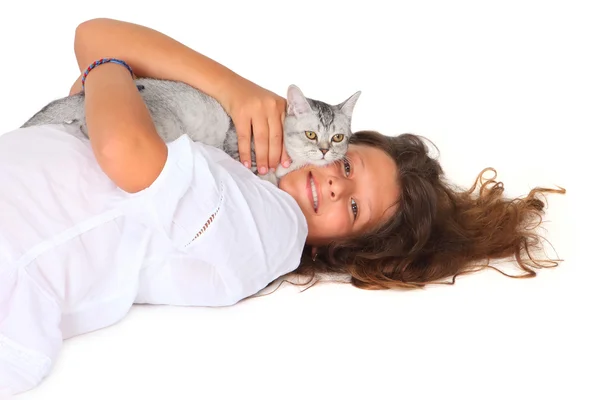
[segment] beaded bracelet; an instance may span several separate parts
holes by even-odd
[[[133,71],[129,65],[123,61],[118,59],[112,58],[103,58],[96,61],[91,64],[90,65],[83,74],[81,81],[82,85],[82,91],[84,88],[86,78],[92,69],[102,64],[109,63],[114,63],[119,64],[127,68],[131,74],[132,78],[134,78],[134,74]]]

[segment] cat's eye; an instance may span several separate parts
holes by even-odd
[[[315,132],[311,131],[305,131],[305,134],[308,139],[312,140],[316,139],[316,135],[317,136]]]
[[[344,135],[342,134],[337,134],[332,137],[332,141],[338,143],[344,140]]]

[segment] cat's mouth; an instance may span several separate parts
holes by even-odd
[[[312,201],[313,210],[316,212],[318,211],[319,203],[318,193],[317,186],[311,172],[309,172],[308,177],[308,182],[307,186],[309,199]]]

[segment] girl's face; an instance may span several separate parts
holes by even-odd
[[[322,167],[309,165],[285,175],[279,182],[279,188],[285,191],[293,197],[302,209],[308,224],[308,233],[307,244],[317,246],[326,244],[332,240],[359,235],[383,222],[392,215],[396,208],[395,204],[400,194],[400,189],[397,183],[397,170],[394,160],[382,150],[373,147],[360,145],[350,145],[345,161]]]

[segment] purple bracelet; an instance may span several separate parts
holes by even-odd
[[[83,74],[81,81],[82,85],[82,91],[84,88],[86,78],[92,69],[102,64],[109,63],[114,63],[119,64],[127,68],[131,74],[132,78],[134,78],[133,70],[131,68],[128,64],[121,60],[113,58],[103,58],[96,61],[91,64],[90,65]]]

